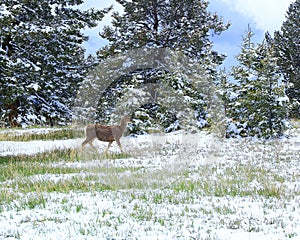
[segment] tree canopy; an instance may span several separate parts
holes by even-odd
[[[274,136],[281,136],[284,130],[288,127],[287,120],[287,116],[288,112],[287,108],[288,98],[285,93],[285,85],[279,72],[277,64],[277,59],[274,55],[274,46],[265,41],[257,45],[252,42],[253,32],[249,28],[243,39],[242,48],[237,57],[239,64],[232,67],[232,75],[238,84],[231,84],[227,85],[226,100],[228,104],[227,109],[229,124],[227,131],[227,136],[255,136],[268,138]]]
[[[30,1],[2,0],[0,7],[1,13],[0,17],[1,47],[0,56],[1,60],[0,68],[6,70],[1,73],[1,88],[0,92],[1,114],[1,120],[12,126],[31,124],[66,124],[69,120],[71,115],[70,106],[79,85],[87,71],[89,64],[85,59],[82,43],[88,39],[81,31],[84,27],[94,27],[110,9],[96,10],[92,9],[84,11],[75,8],[83,0],[34,0]]]
[[[141,0],[135,1],[117,0],[124,8],[124,13],[113,12],[112,19],[112,26],[106,26],[100,34],[102,38],[106,39],[109,43],[98,51],[97,55],[100,61],[104,61],[117,55],[126,55],[126,52],[138,49],[143,49],[140,53],[140,62],[157,62],[157,65],[150,63],[152,69],[145,68],[145,74],[139,74],[146,77],[142,80],[143,84],[149,83],[159,75],[163,68],[165,79],[160,78],[162,84],[166,84],[175,88],[180,81],[184,86],[181,88],[177,88],[178,94],[181,90],[186,93],[188,98],[192,99],[202,105],[190,110],[204,113],[204,109],[200,110],[205,104],[199,99],[203,99],[203,93],[196,82],[205,79],[213,85],[217,77],[217,67],[221,64],[226,56],[213,50],[213,44],[210,37],[213,34],[220,34],[229,27],[230,23],[224,23],[221,17],[214,13],[210,13],[207,9],[209,2],[202,0],[184,0],[180,1],[174,0]],[[183,53],[185,57],[192,65],[185,64],[186,67],[184,71],[173,68],[171,73],[165,63],[170,62],[158,50],[157,55],[147,59],[148,54],[144,54],[145,49],[167,49],[171,51]],[[143,115],[140,110],[138,111],[144,119],[146,114],[148,119],[158,116],[162,119],[161,111],[165,112],[155,101],[140,107],[142,107]],[[111,79],[117,81],[122,88],[122,91],[126,92],[127,85],[131,86],[131,82],[126,78],[119,76],[118,79]],[[180,78],[174,73],[183,72],[188,75],[191,74],[197,77],[186,79]],[[138,62],[132,69],[132,79],[134,78],[135,70],[142,70]],[[201,122],[206,114],[198,114],[198,121]],[[173,114],[171,120],[176,121]],[[130,72],[123,72],[124,76]],[[194,85],[192,91],[191,84]],[[106,90],[110,93],[110,88]],[[157,90],[152,89],[152,93]],[[164,80],[169,79],[168,83]],[[123,78],[124,82],[120,83]],[[170,121],[163,120],[170,123]]]

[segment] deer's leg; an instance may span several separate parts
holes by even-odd
[[[121,139],[116,139],[116,142],[120,149],[123,154],[124,152],[121,145],[120,140]]]
[[[88,143],[90,142],[88,141],[92,141],[91,140],[87,138],[82,142],[81,146],[83,147]]]
[[[108,145],[106,150],[105,150],[104,154],[107,154],[108,151],[113,142],[111,140]]]
[[[84,142],[82,142],[80,150],[80,154],[82,154],[84,146],[88,143],[88,139],[85,139]]]
[[[94,145],[92,144],[94,139],[90,141],[89,144],[94,150],[97,154],[98,152],[98,151]]]
[[[86,138],[82,144],[81,145],[81,153],[82,153],[84,146],[89,143],[92,148],[97,152],[99,152],[97,150],[92,143],[95,139],[96,138],[90,138],[92,139]]]

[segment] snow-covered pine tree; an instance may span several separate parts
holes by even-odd
[[[267,138],[282,135],[287,126],[287,105],[288,99],[285,93],[285,88],[278,70],[276,57],[274,57],[273,46],[269,44],[265,41],[257,46],[252,42],[253,33],[249,28],[243,40],[241,53],[236,57],[240,64],[232,68],[232,75],[237,82],[236,86],[232,87],[233,93],[229,106],[228,115],[231,119],[227,132],[227,136],[233,136],[237,134],[243,136],[254,136]]]
[[[12,105],[11,98],[7,98],[7,96],[14,96],[17,91],[17,89],[13,87],[14,85],[14,80],[12,77],[12,73],[9,58],[12,50],[10,45],[7,44],[10,38],[4,38],[9,33],[10,29],[4,26],[9,26],[9,24],[12,20],[12,15],[7,9],[5,5],[1,4],[0,7],[0,121],[2,126],[4,126],[9,122],[13,123],[11,116],[14,114]],[[11,106],[10,112],[6,107]]]
[[[193,61],[193,66],[186,64],[187,68],[184,71],[187,75],[192,74],[197,77],[193,79],[184,79],[169,75],[166,77],[173,81],[169,84],[175,88],[182,83],[187,87],[185,92],[193,95],[187,96],[202,104],[202,106],[194,106],[197,110],[199,124],[205,117],[202,113],[203,101],[198,100],[202,98],[200,89],[195,95],[194,90],[188,89],[188,85],[201,79],[207,79],[213,86],[217,71],[217,66],[221,64],[225,56],[212,50],[212,43],[210,39],[210,34],[220,34],[228,28],[230,24],[224,24],[222,19],[217,14],[213,14],[207,11],[208,2],[203,0],[142,0],[131,1],[127,0],[118,0],[116,1],[124,7],[124,14],[114,13],[111,27],[105,27],[100,36],[109,41],[109,44],[98,51],[98,56],[100,60],[104,60],[119,53],[123,54],[132,49],[169,49],[173,51],[181,52],[191,60]],[[154,109],[159,109],[158,106],[152,104],[150,109],[146,109],[142,106],[144,112],[143,117]],[[161,62],[163,66],[165,62],[162,56],[157,55],[154,59],[147,60]],[[153,67],[152,71],[153,75],[148,78],[143,80],[146,85],[157,73]],[[146,61],[143,57],[141,54],[141,62]],[[202,84],[195,84],[196,88]],[[157,72],[161,71],[158,65]],[[183,89],[176,89],[180,91]],[[153,116],[156,114],[149,114]]]
[[[222,122],[222,126],[226,128],[226,117],[231,116],[234,114],[233,112],[235,109],[232,105],[236,96],[236,84],[229,80],[229,73],[224,69],[220,71],[220,81],[218,85],[218,93],[221,97],[224,114],[220,114],[222,118],[223,116]],[[227,133],[224,130],[222,134]]]
[[[2,92],[2,97],[9,100],[3,106],[1,117],[5,121],[10,117],[10,125],[47,124],[66,124],[71,118],[71,113],[70,108],[75,96],[77,88],[82,81],[89,65],[86,61],[84,55],[83,41],[87,40],[87,37],[82,34],[81,30],[86,27],[94,27],[103,17],[109,10],[80,10],[75,7],[83,2],[83,0],[33,0],[29,1],[21,0],[1,0],[0,14],[1,47],[10,66],[12,75],[6,80],[1,78]]]
[[[300,0],[297,0],[290,5],[286,15],[286,19],[283,23],[280,31],[276,31],[274,34],[275,49],[276,55],[278,58],[278,64],[283,75],[287,83],[287,94],[290,99],[290,117],[300,118],[300,13]]]
[[[139,0],[135,1],[121,0],[116,0],[125,8],[123,16],[116,12],[113,15],[112,27],[107,26],[100,35],[109,41],[109,45],[98,51],[98,57],[104,58],[113,54],[123,52],[130,49],[147,47],[158,48],[167,48],[182,51],[191,57],[204,62],[210,56],[214,56],[214,60],[221,63],[225,56],[211,50],[212,44],[209,38],[210,33],[219,34],[228,28],[230,24],[224,24],[221,18],[217,14],[213,14],[207,11],[208,2],[203,0],[184,0],[180,1],[172,0]]]

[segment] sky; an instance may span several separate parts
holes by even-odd
[[[289,5],[296,0],[211,0],[208,9],[211,12],[215,12],[224,19],[224,22],[231,22],[231,27],[220,35],[212,38],[214,45],[214,49],[219,52],[228,55],[222,66],[229,70],[231,66],[236,64],[235,56],[239,53],[241,48],[242,38],[249,25],[255,35],[253,40],[258,43],[263,40],[265,32],[268,31],[273,35],[274,31],[279,30],[285,18]],[[85,30],[85,34],[89,36],[89,41],[84,44],[88,54],[93,54],[104,45],[108,43],[105,40],[101,39],[98,34],[105,25],[109,25],[111,20],[110,16],[106,16],[99,24],[96,28]],[[111,5],[114,5],[114,11],[122,12],[122,7],[113,0],[85,0],[84,4],[80,6],[82,9],[93,8],[102,9]]]

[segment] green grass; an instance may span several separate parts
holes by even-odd
[[[133,175],[142,168],[126,167],[111,167],[108,163],[117,159],[129,157],[127,154],[114,154],[98,155],[92,152],[86,152],[82,154],[76,149],[66,149],[64,150],[56,150],[41,153],[31,156],[27,155],[9,156],[4,156],[0,157],[0,190],[0,205],[10,203],[15,199],[19,199],[22,194],[36,193],[38,194],[55,192],[68,193],[74,191],[88,192],[119,189],[124,187],[124,182],[126,182],[126,186],[134,186],[136,182],[134,177],[130,177],[129,181],[126,176],[130,171]],[[95,158],[100,163],[92,167],[86,166],[80,167],[75,163],[93,162]],[[69,167],[63,163],[70,163],[75,164]],[[56,182],[53,178],[59,179]],[[140,177],[140,174],[136,174]],[[39,202],[38,198],[36,201]]]
[[[137,196],[137,198],[143,198],[160,205],[164,201],[175,204],[184,203],[189,203],[194,195],[200,196],[223,197],[227,196],[236,197],[249,197],[280,198],[290,196],[290,191],[284,186],[285,177],[264,167],[249,163],[246,164],[238,163],[229,166],[221,164],[199,166],[196,170],[182,172],[180,178],[173,182],[169,179],[175,179],[174,173],[170,173],[166,170],[151,172],[145,172],[142,167],[116,167],[110,163],[116,160],[125,158],[130,156],[126,154],[109,154],[101,156],[88,152],[81,155],[77,149],[68,149],[64,150],[56,150],[49,152],[40,153],[33,156],[29,156],[25,155],[0,157],[0,179],[1,187],[0,204],[10,203],[15,199],[19,199],[21,194],[38,193],[38,194],[55,192],[68,193],[74,191],[88,192],[108,190],[149,189],[165,189],[166,195],[161,192],[151,196]],[[84,163],[85,161],[92,162],[96,158],[99,163],[92,167],[85,166],[77,167],[62,164],[65,163]],[[42,203],[44,199],[36,199],[37,205]],[[195,174],[198,176],[197,180],[189,178]],[[58,178],[57,182],[52,179],[53,176]],[[297,180],[296,175],[292,179]]]
[[[277,173],[254,165],[246,164],[236,164],[235,166],[227,167],[221,165],[212,167],[210,166],[204,166],[199,168],[197,174],[199,177],[198,181],[182,179],[181,181],[174,183],[171,189],[178,193],[181,192],[186,192],[192,194],[196,194],[203,196],[221,197],[230,196],[232,197],[259,196],[266,198],[274,197],[275,198],[287,197],[289,195],[289,191],[283,184],[284,178]]]
[[[5,164],[9,164],[7,163],[13,164],[21,162],[32,163],[34,162],[43,163],[57,162],[63,160],[67,162],[72,162],[77,161],[82,158],[81,157],[80,152],[76,149],[66,149],[62,150],[56,150],[39,153],[35,155],[27,155],[7,156],[0,156],[0,165]],[[87,157],[87,155],[84,156]]]
[[[33,192],[38,193],[49,193],[53,192],[68,193],[72,191],[91,192],[96,191],[111,190],[110,186],[104,184],[100,182],[98,177],[84,176],[85,177],[79,176],[75,176],[65,179],[61,179],[57,181],[51,180],[34,181],[29,179],[22,180],[16,181],[12,183],[7,186],[13,189],[18,189],[18,191],[24,194]],[[91,181],[91,179],[98,180],[96,181]]]
[[[18,210],[28,208],[32,209],[37,206],[45,207],[46,201],[44,198],[45,194],[48,194],[54,192],[66,193],[75,192],[97,192],[107,190],[113,190],[109,185],[103,184],[97,176],[90,175],[84,176],[77,175],[65,179],[61,179],[57,181],[49,179],[50,180],[34,180],[27,178],[21,178],[11,182],[3,183],[1,187],[0,198],[0,206],[3,206],[5,204],[11,204],[15,200],[19,200],[22,204],[18,206]],[[4,207],[0,208],[0,212],[4,211]],[[25,198],[22,196],[30,196],[29,198]]]
[[[63,168],[59,168],[48,166],[47,167],[36,163],[32,163],[20,162],[19,163],[11,164],[6,165],[1,168],[1,172],[0,181],[2,181],[13,180],[27,177],[36,175],[53,174],[62,174],[79,173],[82,169],[69,168],[65,167]]]
[[[56,128],[52,131],[50,131],[46,133],[42,133],[38,134],[24,131],[24,133],[23,134],[21,129],[20,132],[22,132],[17,134],[12,131],[0,131],[0,141],[24,141],[45,140],[55,140],[72,139],[85,136],[84,135],[84,130],[82,129],[63,128],[59,129]]]

